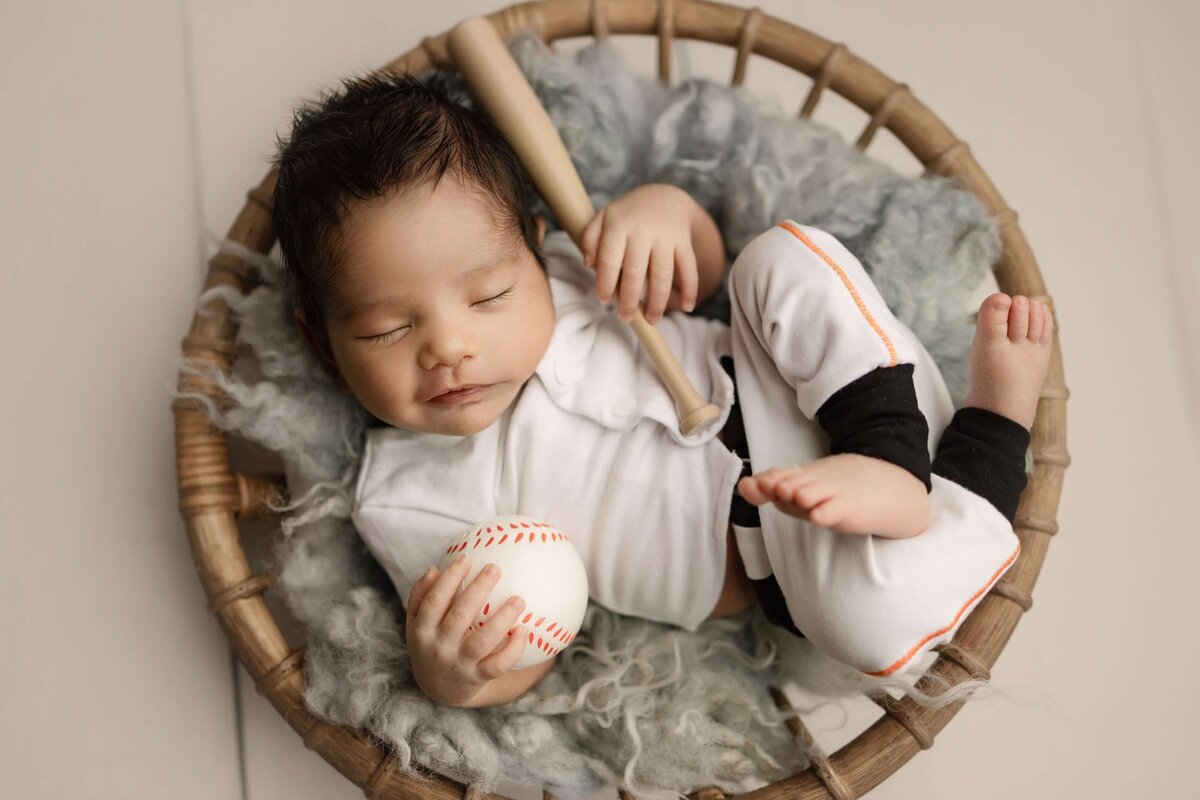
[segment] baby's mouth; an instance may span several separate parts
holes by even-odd
[[[466,386],[459,389],[443,393],[432,398],[430,402],[442,404],[454,404],[471,400],[484,392],[491,385],[480,385],[476,384]]]

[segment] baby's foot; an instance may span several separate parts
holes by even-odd
[[[907,470],[881,459],[848,453],[824,457],[803,466],[768,469],[742,479],[736,486],[742,497],[756,507],[770,501],[786,514],[811,521],[815,525],[842,533],[871,534],[892,538],[903,538],[920,534],[930,521],[930,507],[926,486]]]
[[[1046,304],[1019,295],[1011,297],[1002,293],[993,293],[981,305],[971,351],[969,368],[970,380],[965,406],[989,410],[1013,420],[1028,429],[1033,425],[1038,400],[1049,364],[1053,331],[1053,317]]]

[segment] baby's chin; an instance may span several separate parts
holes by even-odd
[[[465,415],[449,415],[447,420],[431,420],[428,425],[427,432],[451,436],[471,436],[479,433],[487,429],[499,419],[500,414],[476,415],[469,416]]]

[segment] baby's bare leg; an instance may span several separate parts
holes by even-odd
[[[929,524],[929,504],[925,486],[911,473],[889,462],[854,454],[840,454],[819,459],[803,466],[769,469],[740,480],[737,491],[754,506],[772,501],[781,511],[835,531],[901,538],[918,534]],[[995,293],[981,304],[970,359],[970,384],[965,406],[993,411],[1028,428],[1033,424],[1038,398],[1048,366],[1053,329],[1053,319],[1046,305],[1024,297]]]

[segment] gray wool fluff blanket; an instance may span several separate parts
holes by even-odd
[[[215,423],[282,456],[291,493],[271,566],[287,606],[307,630],[306,703],[328,721],[364,729],[396,751],[403,769],[427,768],[490,792],[500,783],[542,786],[565,798],[584,796],[610,783],[641,797],[673,797],[709,784],[740,793],[804,769],[807,758],[766,691],[768,686],[792,685],[824,703],[867,691],[905,692],[930,705],[966,696],[978,685],[968,683],[937,699],[912,688],[932,653],[906,675],[877,680],[843,667],[766,622],[758,610],[704,624],[695,634],[590,606],[579,638],[535,689],[505,707],[471,710],[441,707],[426,699],[411,679],[399,597],[361,543],[348,519],[367,417],[354,400],[338,393],[297,336],[290,316],[291,304],[278,261],[224,240],[219,246],[257,268],[264,283],[245,296],[223,286],[202,294],[197,307],[223,301],[238,321],[239,357],[230,375],[212,376],[237,404],[224,412],[207,403]],[[957,401],[963,397],[972,324],[963,306],[1002,252],[994,223],[976,198],[947,179],[908,178],[858,152],[832,129],[761,105],[745,91],[694,79],[669,88],[629,72],[612,48],[600,42],[569,56],[553,54],[533,35],[523,34],[511,46],[564,139],[597,209],[640,183],[667,182],[686,188],[718,220],[731,258],[755,235],[785,217],[822,228],[839,238],[864,264],[897,316],[915,332],[938,363]],[[728,301],[723,288],[699,312],[728,321]],[[208,372],[184,362],[183,371]]]

